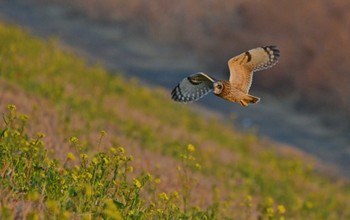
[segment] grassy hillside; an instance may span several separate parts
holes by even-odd
[[[136,219],[164,218],[207,219],[350,219],[350,188],[347,183],[322,176],[316,172],[311,159],[306,156],[282,146],[275,146],[258,138],[253,134],[243,134],[236,131],[216,116],[200,114],[184,105],[173,103],[169,98],[169,92],[159,88],[147,88],[136,80],[127,80],[116,74],[110,74],[101,67],[87,65],[84,60],[68,52],[62,52],[55,39],[44,42],[31,36],[16,27],[0,24],[0,108],[3,118],[0,129],[0,173],[1,215],[9,217],[32,217],[80,218],[101,217],[115,219],[129,218]]]
[[[227,0],[210,1],[192,0],[180,0],[175,2],[158,0],[146,3],[142,0],[130,0],[126,2],[121,0],[48,0],[57,3],[74,8],[74,12],[85,14],[90,18],[104,22],[126,23],[143,30],[142,34],[147,33],[157,41],[163,41],[191,48],[198,58],[210,68],[226,74],[227,68],[226,61],[232,56],[254,46],[273,43],[281,49],[283,58],[276,67],[264,73],[261,77],[257,74],[254,81],[255,88],[264,89],[281,98],[293,98],[295,109],[322,115],[328,125],[333,125],[335,129],[349,129],[350,122],[343,118],[349,118],[350,102],[348,97],[350,77],[348,73],[349,65],[346,58],[350,56],[348,48],[348,42],[350,38],[350,30],[346,27],[350,26],[349,2],[345,0],[337,0],[332,4],[324,0],[313,0],[301,2],[266,0],[268,1],[240,0],[231,1]],[[46,3],[49,1],[35,0],[37,2]]]

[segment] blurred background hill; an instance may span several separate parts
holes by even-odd
[[[78,12],[86,15],[92,19],[102,22],[121,22],[129,24],[139,29],[141,33],[156,40],[172,44],[193,51],[198,59],[211,70],[226,75],[227,73],[226,60],[237,53],[252,47],[271,43],[279,46],[282,51],[282,59],[278,69],[272,69],[263,74],[256,77],[256,87],[282,99],[293,98],[295,109],[322,114],[324,121],[338,129],[349,127],[349,121],[342,118],[350,116],[350,100],[348,96],[350,89],[348,85],[350,81],[350,63],[346,61],[350,54],[348,43],[350,38],[350,18],[350,1],[340,0],[330,2],[325,0],[297,1],[252,1],[232,1],[226,0],[212,1],[192,0],[166,1],[156,0],[152,1],[138,0],[124,1],[120,0],[50,0],[56,3],[69,6]]]
[[[350,138],[347,134],[350,129],[350,99],[346,96],[350,93],[348,66],[350,31],[350,2],[343,0],[329,2],[324,0],[299,1],[264,1],[194,0],[164,1],[128,0],[52,0],[10,1],[2,0],[2,17],[12,22],[25,26],[41,36],[56,36],[69,46],[94,61],[99,60],[109,68],[120,68],[128,74],[139,77],[148,83],[165,86],[169,89],[185,76],[196,71],[209,72],[215,76],[228,76],[227,60],[238,53],[257,46],[273,44],[280,46],[282,56],[280,63],[270,70],[255,74],[252,94],[262,97],[262,102],[251,108],[244,108],[209,97],[199,103],[228,114],[238,114],[237,121],[241,127],[257,129],[262,134],[297,146],[324,159],[346,168],[350,163],[349,157],[350,153],[349,146]]]

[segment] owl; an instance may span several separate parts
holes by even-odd
[[[172,91],[172,99],[179,102],[187,103],[196,101],[211,92],[224,99],[233,102],[238,102],[242,106],[247,106],[251,103],[254,104],[260,101],[260,97],[253,96],[248,93],[252,83],[253,72],[269,68],[275,65],[278,61],[280,56],[280,52],[276,46],[266,46],[264,47],[257,47],[232,58],[228,62],[230,74],[229,80],[217,80],[208,74],[201,72],[191,75],[183,79]]]

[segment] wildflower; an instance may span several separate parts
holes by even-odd
[[[135,186],[139,189],[143,186],[141,185],[140,181],[135,178],[133,179],[134,185]]]
[[[180,170],[182,169],[180,165],[179,165],[176,167],[178,171],[182,171]]]
[[[113,200],[111,199],[106,199],[104,211],[103,209],[103,213],[109,218],[107,219],[123,219],[119,211],[115,205],[114,204]]]
[[[118,150],[121,154],[124,154],[125,153],[125,149],[123,147],[119,147]]]
[[[252,196],[251,195],[247,195],[245,198],[245,199],[247,202],[251,202],[252,200]]]
[[[68,211],[64,211],[62,214],[62,218],[65,219],[72,219],[70,217],[70,213]],[[39,218],[38,217],[38,219],[39,219]]]
[[[103,137],[107,135],[106,131],[102,130],[100,133],[101,137]]]
[[[83,153],[84,154],[80,154],[80,158],[83,160],[86,160],[88,157],[88,155]]]
[[[28,200],[36,202],[37,201],[39,201],[40,197],[39,193],[36,191],[32,192],[30,192],[27,194]]]
[[[79,140],[78,139],[77,137],[71,137],[70,140],[70,142],[74,143],[72,144],[77,144]]]
[[[67,155],[67,159],[74,161],[76,160],[76,159],[73,153],[69,152]]]
[[[133,171],[133,167],[131,166],[129,166],[129,172],[132,173]]]
[[[267,197],[266,202],[266,203],[268,206],[272,206],[274,203],[274,199],[271,197]]]
[[[157,178],[153,181],[157,184],[159,184],[161,182],[160,178]]]
[[[84,187],[84,190],[85,194],[87,197],[91,197],[92,193],[92,187],[88,184],[87,183]]]
[[[305,205],[307,209],[312,209],[313,207],[313,203],[309,201],[307,201]]]
[[[194,145],[190,144],[188,144],[187,149],[188,151],[192,153],[195,152],[196,149],[195,149]]]
[[[114,147],[111,147],[110,150],[114,155],[117,151]]]
[[[274,209],[272,207],[268,207],[266,210],[266,213],[268,217],[273,217],[274,215]]]
[[[54,214],[57,214],[59,211],[59,206],[58,202],[57,202],[53,200],[47,200],[49,201],[45,201],[47,202],[45,203],[48,210]]]
[[[168,201],[169,199],[169,198],[165,192],[163,192],[159,194],[160,199],[165,200],[163,201]]]
[[[286,207],[285,209],[284,205],[278,205],[277,209],[280,214],[284,214],[286,211]]]
[[[7,105],[7,109],[11,111],[15,111],[16,110],[16,106],[12,104],[8,104],[10,105]]]
[[[147,171],[146,178],[147,180],[152,179],[152,175],[148,172]]]
[[[37,133],[38,138],[44,138],[46,135],[44,133],[40,132]]]
[[[201,165],[198,163],[196,163],[195,166],[196,169],[199,170],[201,169]]]
[[[29,117],[26,115],[20,115],[19,117],[22,122],[27,122]]]
[[[103,160],[104,164],[108,165],[109,163],[109,162],[108,158],[104,157],[103,156]]]
[[[248,195],[245,197],[244,204],[245,205],[248,207],[252,207],[252,196],[251,195]]]
[[[98,158],[94,157],[91,162],[93,163],[91,164],[97,165],[99,161],[98,162]]]
[[[91,178],[92,180],[93,175],[91,173],[87,172],[86,172],[81,175],[82,177],[90,180]]]
[[[177,199],[179,198],[179,193],[176,191],[173,192],[173,197]]]
[[[191,155],[189,155],[188,158],[189,161],[195,161],[195,157],[194,157]]]

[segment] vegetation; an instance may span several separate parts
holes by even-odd
[[[350,219],[349,204],[350,189],[349,184],[340,179],[331,179],[318,173],[309,157],[282,146],[275,147],[267,141],[260,140],[253,133],[245,134],[239,133],[214,115],[204,115],[170,101],[167,92],[160,88],[146,88],[134,79],[127,80],[116,74],[111,74],[97,66],[89,66],[80,58],[68,52],[62,52],[58,44],[54,39],[44,42],[31,36],[16,27],[0,24],[0,107],[3,119],[0,129],[0,215],[6,218],[92,218],[127,219],[318,219]]]

